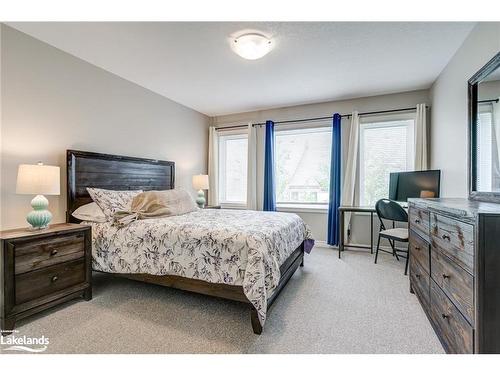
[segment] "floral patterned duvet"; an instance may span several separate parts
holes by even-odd
[[[93,266],[95,270],[113,273],[146,273],[156,275],[174,275],[203,280],[209,282],[243,286],[244,293],[257,310],[261,324],[265,322],[268,298],[277,286],[281,277],[279,267],[300,244],[305,240],[305,249],[308,253],[314,244],[308,227],[298,215],[290,213],[268,212],[241,210],[205,209],[177,216],[135,221],[124,227],[119,227],[111,222],[101,223],[86,223],[92,226],[92,240]]]

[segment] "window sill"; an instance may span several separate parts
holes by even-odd
[[[351,214],[354,216],[368,216],[368,217],[372,214],[369,212],[352,212]],[[373,212],[373,216],[375,217],[377,216],[376,212]]]
[[[247,208],[246,204],[228,203],[219,203],[222,209],[234,209],[243,210],[247,209]]]
[[[281,212],[304,213],[327,213],[328,211],[328,205],[309,205],[303,204],[299,205],[287,204],[278,204],[277,207],[277,211]]]

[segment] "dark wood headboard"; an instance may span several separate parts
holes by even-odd
[[[71,215],[77,208],[92,201],[86,189],[91,187],[115,190],[164,190],[173,189],[175,185],[175,162],[114,155],[82,151],[67,150],[67,222],[80,222]]]

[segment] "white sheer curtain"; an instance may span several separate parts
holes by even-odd
[[[209,205],[219,205],[218,192],[218,133],[214,126],[209,127],[209,136],[208,171],[209,179],[208,202]]]
[[[250,122],[248,125],[248,160],[247,164],[248,168],[247,175],[247,209],[252,210],[257,210],[257,186],[256,182],[257,172],[257,129]]]
[[[263,171],[264,149],[264,128],[260,126],[254,126],[249,122],[248,129],[248,167],[247,178],[247,209],[252,210],[262,210],[263,204]]]
[[[347,148],[347,160],[344,172],[344,177],[341,201],[341,206],[353,206],[355,203],[355,193],[357,172],[359,140],[359,113],[356,111],[352,111],[349,137],[349,142]],[[345,225],[346,233],[350,225],[351,217],[351,213],[346,213],[345,218],[347,225]],[[347,238],[347,234],[345,233],[345,238]]]
[[[428,141],[427,143],[428,132],[427,121],[426,104],[418,104],[416,107],[416,114],[414,130],[415,153],[414,166],[414,170],[428,170]]]

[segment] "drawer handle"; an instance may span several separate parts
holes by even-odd
[[[58,250],[57,249],[53,249],[52,251],[51,249],[50,255],[53,256],[57,255],[58,254]]]
[[[422,249],[418,246],[416,246],[413,248],[417,251],[420,251]]]
[[[443,319],[447,319],[450,317],[446,314],[442,313],[442,317]]]
[[[57,281],[58,280],[58,276],[54,276],[51,278],[51,282],[53,283]]]
[[[443,241],[444,240],[450,241],[451,239],[449,235],[445,234],[443,234],[442,237]]]
[[[443,279],[451,278],[449,277],[451,276],[444,274],[442,274]]]
[[[415,219],[415,223],[418,224],[422,223],[421,222],[421,220],[419,219]]]
[[[421,275],[419,274],[415,274],[415,277],[418,279],[420,279]]]

